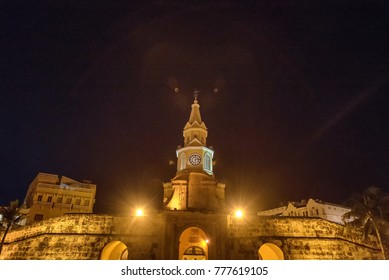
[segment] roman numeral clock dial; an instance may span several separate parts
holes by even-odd
[[[200,164],[201,162],[201,156],[198,154],[192,154],[189,158],[189,162],[190,164],[195,166]]]

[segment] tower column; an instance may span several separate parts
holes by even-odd
[[[164,183],[164,208],[172,210],[199,210],[203,209],[212,210],[220,210],[224,209],[224,184],[218,183],[215,178],[212,165],[214,152],[210,147],[206,147],[206,141],[208,134],[207,128],[201,117],[200,110],[200,105],[198,101],[198,91],[195,91],[194,100],[191,109],[189,119],[183,129],[184,145],[179,147],[176,151],[177,161],[177,169],[176,176],[170,182]]]

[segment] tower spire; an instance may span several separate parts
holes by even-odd
[[[195,89],[194,92],[194,103],[198,103],[197,99],[200,92],[199,90]]]
[[[225,185],[216,181],[213,172],[213,164],[212,166],[214,152],[212,148],[206,147],[207,127],[201,118],[200,109],[198,98],[199,91],[197,89],[193,92],[194,99],[189,118],[183,130],[184,142],[184,146],[179,146],[176,151],[177,159],[177,171],[176,175],[170,182],[164,183],[164,205],[165,209],[176,210],[193,210],[197,211],[200,209],[224,210],[224,191]]]
[[[197,98],[198,98],[199,91],[196,89],[194,92],[194,101],[191,107],[191,111],[189,119],[184,128],[183,134],[184,138],[184,146],[205,146],[206,144],[207,132],[207,128],[204,122],[202,121],[200,111],[200,106]]]

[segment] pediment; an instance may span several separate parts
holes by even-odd
[[[195,121],[192,123],[187,122],[184,128],[185,131],[185,129],[194,128],[200,128],[205,130],[207,129],[204,122],[200,123],[199,123],[196,121]]]
[[[203,146],[203,143],[199,140],[196,138],[194,138],[186,145],[191,146]]]

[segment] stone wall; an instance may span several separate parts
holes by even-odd
[[[164,211],[151,213],[145,217],[124,217],[105,215],[83,214],[69,214],[12,230],[8,233],[0,259],[99,259],[103,249],[109,242],[118,240],[124,243],[128,250],[128,259],[178,259],[180,233],[188,227],[195,226],[204,230],[210,240],[209,259],[258,259],[258,250],[264,243],[271,243],[276,245],[282,250],[285,259],[382,259],[382,254],[374,236],[367,240],[362,239],[362,232],[352,229],[346,229],[341,225],[317,218],[304,217],[263,217],[254,215],[241,219],[221,214],[184,211]]]
[[[105,245],[113,240],[120,240],[125,243],[128,248],[130,258],[139,259],[149,259],[158,257],[152,248],[158,247],[155,240],[159,240],[158,232],[161,222],[157,215],[150,219],[147,217],[120,217],[105,215],[81,214],[69,214],[30,225],[9,232],[6,238],[4,247],[0,259],[99,259],[100,254]]]
[[[380,250],[375,237],[371,236],[368,240],[364,240],[363,236],[363,232],[355,229],[347,229],[341,225],[318,218],[302,217],[257,217],[253,216],[245,219],[238,219],[234,217],[229,217],[228,226],[228,246],[229,258],[234,259],[258,259],[258,251],[261,246],[267,242],[272,243],[280,247],[283,252],[286,259],[382,259],[382,254]]]

